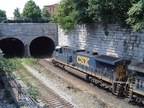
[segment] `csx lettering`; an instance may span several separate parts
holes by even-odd
[[[83,56],[78,55],[77,58],[77,63],[81,64],[85,66],[89,67],[88,61],[91,59]]]

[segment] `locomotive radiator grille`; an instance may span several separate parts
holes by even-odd
[[[122,59],[119,58],[110,56],[105,55],[101,55],[96,58],[98,58],[110,61],[114,62]]]
[[[98,55],[96,58],[96,60],[102,62],[114,65],[119,64],[123,63],[122,64],[124,63],[123,60],[123,59],[116,57],[114,57],[106,55]]]

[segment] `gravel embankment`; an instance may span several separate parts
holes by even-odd
[[[47,62],[41,59],[37,61],[41,64],[40,65],[36,64],[39,71],[38,71],[35,69],[31,68],[31,67],[24,64],[24,67],[37,78],[43,82],[44,84],[50,88],[59,95],[63,98],[71,103],[76,108],[140,108],[137,106],[135,106],[127,103],[127,100],[125,100],[117,98],[110,93],[93,85],[88,83],[82,79],[80,79],[77,77],[58,68],[52,66],[51,63],[52,62]],[[46,74],[47,72],[49,75],[48,77]]]
[[[85,91],[79,90],[81,89],[76,88],[72,85],[68,83],[64,80],[58,76],[56,75],[52,76],[51,74],[51,77],[46,77],[42,71],[40,72],[39,72],[36,70],[26,65],[24,65],[25,68],[37,78],[43,82],[44,84],[50,88],[60,96],[71,103],[76,108],[107,108],[107,105],[103,102],[99,100],[95,97],[91,95]],[[43,67],[40,67],[40,71],[42,68]],[[58,70],[57,71],[58,73]]]
[[[39,60],[39,61],[46,69],[50,70],[50,71],[58,76],[63,79],[64,82],[67,82],[72,85],[72,88],[77,89],[79,89],[79,92],[73,93],[71,95],[73,100],[75,100],[77,105],[82,105],[81,108],[88,108],[88,105],[91,108],[140,108],[137,106],[129,104],[127,99],[120,99],[108,92],[104,90],[90,84],[85,81],[66,72],[58,68],[54,67],[53,66],[50,61],[44,62],[44,60]],[[62,90],[62,87],[58,87],[61,88]],[[85,95],[84,96],[84,97],[81,96]],[[81,97],[83,98],[80,98]],[[100,106],[97,106],[98,105]]]

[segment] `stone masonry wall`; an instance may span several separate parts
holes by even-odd
[[[56,46],[58,43],[58,38],[57,40],[58,32],[57,25],[53,23],[1,23],[0,26],[0,40],[4,39],[5,38],[16,38],[20,40],[25,44],[30,44],[31,41],[36,38],[39,37],[43,36],[51,38],[54,42]]]
[[[72,32],[67,35],[64,34],[62,29],[59,28],[58,33],[58,41],[60,46],[62,45],[66,45],[75,47],[85,49],[89,51],[98,52],[99,54],[103,54],[110,55],[122,58],[128,59],[133,61],[137,61],[144,62],[144,31],[138,32],[133,32],[129,29],[122,29],[117,25],[111,25],[93,24],[86,24],[82,25],[78,25]]]
[[[23,43],[25,48],[23,49],[25,49],[24,53],[26,53],[23,55],[30,57],[30,50],[29,50],[31,42],[35,39],[41,37],[47,37],[53,41],[55,45],[58,45],[58,28],[57,24],[53,23],[1,23],[0,26],[0,40],[8,38],[15,38],[19,40]]]

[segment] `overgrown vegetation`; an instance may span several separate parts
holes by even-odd
[[[129,26],[133,27],[133,30],[141,30],[143,27],[143,23],[142,23],[144,19],[143,15],[144,7],[144,0],[77,0],[62,0],[59,5],[56,12],[52,17],[54,22],[58,23],[63,30],[64,28],[65,33],[67,34],[73,30],[76,26],[77,24],[88,23],[93,23],[98,22],[106,24],[109,23],[118,24],[122,27],[129,27]]]
[[[21,59],[17,58],[8,59],[4,58],[1,62],[3,67],[3,70],[8,73],[15,77],[15,76],[18,77],[14,74],[12,73],[15,71],[19,71],[25,73],[24,71],[27,71],[23,69],[23,67]],[[31,78],[23,77],[25,78],[21,78],[21,80],[25,82],[27,86],[26,90],[31,97],[35,100],[37,100],[37,99],[39,96],[40,95],[38,91],[38,87],[34,86],[33,81],[32,83]],[[32,58],[28,58],[27,60],[26,58],[26,63],[30,65],[31,64],[35,64],[36,62],[36,60]],[[9,102],[10,103],[14,102],[13,101],[12,97],[9,96],[8,100]],[[8,95],[7,91],[8,92],[6,88],[5,87],[5,91],[7,95]]]
[[[36,59],[32,58],[26,58],[24,61],[25,64],[30,66],[36,64],[37,60],[36,62]]]
[[[1,63],[3,67],[3,69],[4,71],[9,73],[12,74],[12,72],[22,67],[21,60],[19,58],[15,58],[9,59],[3,58],[3,61],[2,59]]]
[[[77,21],[75,19],[75,14],[76,14],[73,1],[71,0],[62,0],[60,5],[58,7],[56,13],[52,16],[52,20],[57,23],[59,23],[60,27],[64,30],[65,30],[65,32],[66,34],[70,32],[74,29],[77,23]]]
[[[38,87],[33,84],[33,82],[28,82],[26,83],[27,87],[26,90],[31,97],[36,101],[37,101],[37,100],[40,95],[39,90],[38,92]]]
[[[5,86],[4,90],[5,94],[5,98],[7,98],[9,104],[15,103],[14,102],[14,101],[7,88]]]
[[[139,1],[134,4],[133,5],[129,10],[128,12],[129,18],[126,20],[128,24],[132,25],[133,30],[136,31],[142,30],[144,25],[144,0],[141,0]]]

